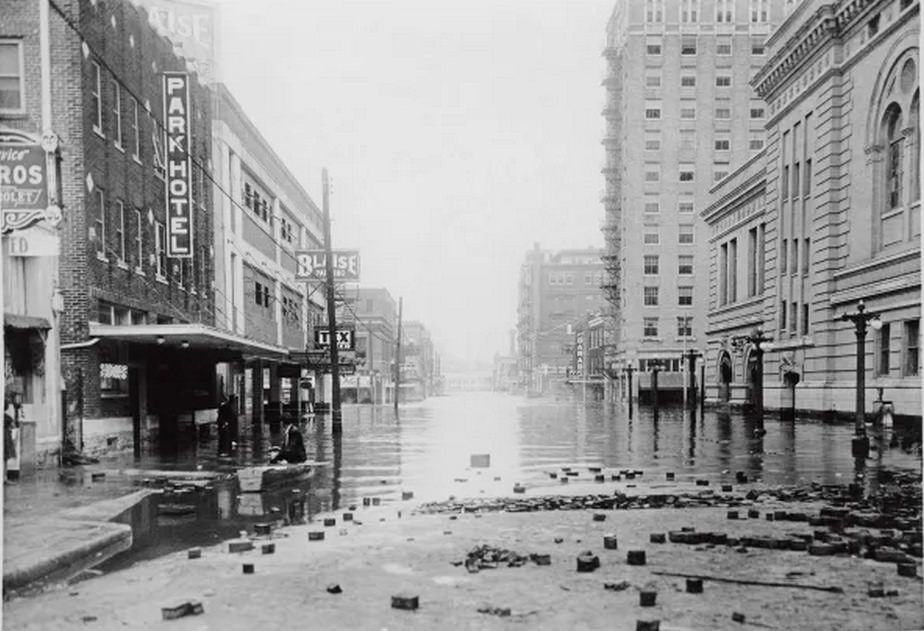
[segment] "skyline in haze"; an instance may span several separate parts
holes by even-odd
[[[602,247],[600,204],[604,91],[600,84],[605,68],[601,53],[612,2],[426,2],[394,0],[378,3],[327,0],[254,2],[246,0],[218,1],[221,17],[219,76],[290,169],[320,206],[321,167],[328,168],[332,181],[331,211],[334,248],[360,249],[363,286],[387,288],[396,299],[403,296],[405,320],[419,320],[428,328],[441,355],[462,361],[489,360],[495,352],[506,353],[516,320],[517,278],[525,253],[537,242],[545,249]]]

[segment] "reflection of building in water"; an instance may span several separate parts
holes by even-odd
[[[921,418],[920,346],[921,266],[919,59],[920,5],[914,1],[833,2],[804,0],[765,42],[767,56],[750,79],[767,113],[767,146],[711,190],[710,204],[701,214],[708,224],[709,263],[709,320],[706,358],[708,395],[713,400],[743,403],[762,387],[766,407],[851,416],[855,413],[857,350],[854,324],[840,319],[863,299],[867,312],[880,314],[881,329],[870,331],[862,351],[866,358],[866,388],[884,388],[883,398],[894,403],[895,417]],[[758,325],[772,341],[764,357],[763,381],[754,369],[758,356],[752,343],[742,339]],[[879,404],[867,394],[865,413],[876,414]],[[745,140],[732,138],[733,146]]]

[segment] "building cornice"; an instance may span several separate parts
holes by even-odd
[[[740,200],[745,201],[755,196],[766,183],[765,170],[762,164],[760,169],[745,177],[727,192],[713,202],[700,212],[700,216],[707,224],[712,223],[728,211],[732,201]],[[762,161],[765,156],[765,149],[759,153],[723,181],[724,184],[732,184],[736,176],[746,173],[747,169]],[[710,193],[714,195],[721,187],[721,185],[712,189]]]

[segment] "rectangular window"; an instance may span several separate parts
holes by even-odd
[[[659,202],[646,202],[644,206],[644,212],[649,214],[660,213],[660,206]]]
[[[904,322],[904,350],[905,356],[904,360],[903,373],[904,376],[917,376],[919,373],[919,344],[920,332],[919,328],[920,320],[910,320]]]
[[[800,162],[795,162],[793,166],[792,177],[792,195],[793,199],[797,199],[799,195],[800,183]]]
[[[779,254],[780,258],[780,271],[781,275],[785,275],[787,273],[788,239],[781,239],[781,245]]]
[[[92,99],[91,107],[91,111],[93,115],[93,131],[99,135],[104,136],[102,125],[101,74],[101,70],[99,64],[95,62],[91,62],[91,69],[92,73],[91,80],[91,95]]]
[[[699,0],[681,0],[680,18],[682,23],[696,23],[698,20],[698,4]]]
[[[750,107],[750,119],[763,119],[765,116],[765,109],[762,107]]]
[[[731,75],[717,75],[715,79],[715,87],[731,87]]]
[[[645,182],[660,182],[660,171],[656,170],[645,170]]]
[[[694,227],[691,225],[679,225],[678,240],[678,244],[694,244]]]
[[[880,15],[878,14],[869,20],[867,24],[868,30],[868,37],[872,38],[878,33],[879,27]]]
[[[695,130],[689,129],[682,129],[680,132],[680,150],[695,150],[696,146],[696,134]]]
[[[789,189],[790,167],[787,165],[783,167],[781,182],[781,196],[784,201],[788,199],[789,193]]]
[[[661,78],[660,74],[647,74],[646,77],[646,87],[653,88],[657,88],[661,86]]]
[[[680,113],[680,118],[683,120],[695,120],[696,116],[696,111],[695,107],[687,107],[685,108],[681,108]]]
[[[723,169],[724,170],[715,170],[713,174],[713,182],[717,182],[723,179],[728,175],[728,171]]]
[[[802,335],[809,335],[809,322],[810,306],[806,303],[802,303]]]
[[[135,219],[135,255],[136,257],[135,264],[138,271],[142,271],[144,266],[143,247],[143,218],[141,210],[136,208],[134,211]]]
[[[891,336],[889,323],[883,323],[879,335],[877,371],[878,375],[888,375],[890,367],[890,338]]]
[[[717,42],[716,49],[716,54],[720,56],[732,56],[732,44],[730,40],[721,40]]]
[[[812,165],[812,159],[805,159],[805,166],[803,188],[803,195],[807,196],[811,193]]]
[[[726,151],[730,150],[730,140],[727,138],[716,138],[714,141],[714,149],[717,151]]]
[[[787,307],[787,303],[785,300],[781,300],[780,304],[780,308],[779,317],[780,318],[779,327],[781,332],[785,332],[786,328],[787,320],[787,312],[786,314]]]
[[[748,230],[748,250],[747,254],[748,258],[748,291],[748,297],[752,297],[756,295],[757,291],[757,271],[758,267],[757,260],[757,227]]]
[[[694,179],[694,171],[691,169],[684,169],[679,171],[679,182],[692,182]]]
[[[719,120],[726,120],[731,119],[730,108],[715,108],[715,118]]]
[[[681,75],[681,87],[695,87],[696,83],[696,75]]]
[[[690,316],[677,316],[677,337],[692,337],[693,334],[692,329],[693,318]]]
[[[765,55],[765,44],[761,41],[754,41],[751,45],[751,52],[752,56],[761,56]]]
[[[643,320],[643,333],[644,337],[649,337],[649,338],[658,336],[658,318],[654,317],[644,317]]]
[[[660,138],[647,138],[645,142],[645,151],[659,151],[661,148],[661,142]]]
[[[126,259],[126,233],[125,210],[124,204],[120,199],[115,202],[116,208],[116,218],[117,222],[116,237],[116,243],[119,263],[125,263]]]
[[[761,137],[751,137],[749,141],[749,149],[758,151],[764,148],[764,139]]]
[[[646,22],[651,23],[660,23],[663,19],[663,0],[646,0]]]
[[[720,245],[718,269],[719,273],[719,305],[725,305],[728,301],[728,244],[724,243]]]
[[[97,188],[95,190],[96,202],[95,225],[97,233],[97,255],[105,260],[107,253],[107,237],[106,232],[107,216],[104,190]]]
[[[135,160],[140,162],[140,130],[138,104],[137,100],[133,97],[129,97],[130,108],[131,142],[132,140],[131,152],[132,156]]]
[[[684,37],[681,43],[681,55],[686,56],[695,56],[697,53],[697,43],[695,37]]]
[[[790,308],[790,325],[791,333],[796,334],[798,331],[798,317],[799,313],[798,308],[798,303],[792,300]]]
[[[678,286],[678,306],[692,306],[693,302],[693,286]]]
[[[643,289],[643,304],[646,306],[658,306],[658,286],[645,286]]]
[[[901,134],[897,134],[898,138],[890,142],[887,152],[887,162],[886,166],[887,176],[888,202],[888,209],[893,209],[897,208],[901,205],[903,172],[902,169],[902,138]]]
[[[737,239],[735,238],[730,240],[729,245],[729,250],[728,254],[729,258],[729,287],[728,294],[729,302],[733,303],[737,301]]]
[[[660,242],[659,233],[655,231],[645,231],[643,239],[645,245],[658,245]]]
[[[732,23],[732,16],[733,0],[716,0],[716,23]]]
[[[156,261],[156,277],[162,280],[166,279],[167,264],[166,247],[166,227],[164,223],[159,221],[155,223],[155,239]]]
[[[646,45],[646,51],[647,55],[652,56],[660,56],[662,48],[660,42],[648,42]]]
[[[679,203],[678,210],[679,213],[685,214],[694,213],[694,203],[689,201],[683,201]]]
[[[661,109],[658,107],[646,107],[645,112],[645,116],[646,120],[660,120],[661,116]]]
[[[678,255],[678,274],[683,275],[692,275],[693,271],[694,257],[691,255]]]
[[[643,255],[643,272],[647,275],[655,275],[659,274],[659,255]]]
[[[798,252],[799,238],[793,238],[791,242],[790,270],[792,275],[796,275],[798,271]]]
[[[186,268],[188,260],[186,259],[175,259],[173,263],[173,269],[178,288],[185,289],[187,278]]]
[[[22,42],[17,40],[1,40],[0,45],[0,111],[10,113],[19,113],[25,110],[24,60],[23,59]]]
[[[112,80],[113,94],[113,101],[112,106],[114,133],[114,143],[117,148],[122,149],[123,141],[123,132],[121,108],[121,88],[117,80]]]
[[[803,242],[803,247],[801,264],[801,270],[803,275],[808,275],[810,267],[810,246],[811,242],[810,238],[805,238]]]

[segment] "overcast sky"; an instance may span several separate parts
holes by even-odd
[[[375,0],[221,0],[221,75],[252,120],[320,206],[321,167],[327,167],[332,178],[333,247],[360,249],[363,286],[385,286],[396,299],[403,295],[405,318],[423,321],[444,357],[489,360],[496,351],[507,352],[509,330],[515,327],[519,265],[535,241],[545,248],[602,247],[601,176],[605,62],[601,55],[611,0]]]

